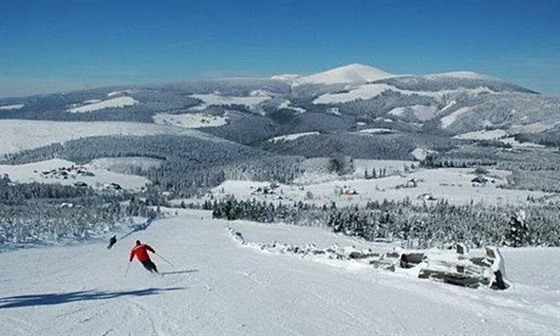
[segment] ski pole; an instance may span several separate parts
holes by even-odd
[[[159,254],[158,253],[154,253],[164,261],[170,265],[174,268],[176,268],[171,262]]]
[[[124,277],[126,278],[128,272],[131,264],[131,263],[130,261],[126,269]]]

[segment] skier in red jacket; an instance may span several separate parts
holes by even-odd
[[[131,263],[135,255],[138,259],[148,271],[158,273],[157,267],[150,258],[148,252],[156,253],[154,249],[146,244],[142,244],[138,239],[136,242],[136,246],[133,247],[130,253],[130,261]]]

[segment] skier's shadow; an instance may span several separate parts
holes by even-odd
[[[96,291],[92,290],[61,293],[35,294],[31,295],[24,295],[0,298],[0,309],[34,306],[53,305],[64,304],[79,301],[102,300],[111,299],[126,296],[146,296],[159,294],[166,291],[174,291],[186,289],[185,287],[173,287],[169,288],[150,288],[141,290],[123,291],[117,291],[113,292],[107,291]]]
[[[194,273],[200,271],[197,269],[193,269],[191,270],[184,270],[178,271],[164,272],[160,272],[161,275],[165,275],[180,274]]]

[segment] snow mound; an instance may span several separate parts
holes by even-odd
[[[486,247],[486,257],[475,256],[470,257],[464,244],[458,244],[457,251],[433,249],[425,250],[408,250],[394,247],[390,250],[380,251],[369,248],[365,249],[359,249],[354,246],[341,246],[335,244],[327,248],[318,248],[315,244],[295,245],[275,242],[251,242],[245,239],[242,233],[226,226],[233,240],[243,246],[270,253],[296,256],[300,258],[347,268],[372,268],[386,270],[421,279],[432,279],[466,287],[476,288],[481,285],[496,289],[505,289],[511,287],[511,283],[505,279],[506,272],[502,255],[496,247]],[[496,272],[501,271],[497,279]]]
[[[361,64],[351,64],[323,72],[307,76],[298,78],[294,80],[294,85],[311,84],[322,84],[326,85],[343,83],[360,84],[391,77],[394,77],[395,75],[373,67]]]

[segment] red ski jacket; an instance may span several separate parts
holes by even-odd
[[[155,253],[155,251],[153,248],[146,244],[140,244],[142,245],[137,245],[131,250],[130,255],[130,261],[132,261],[135,255],[140,262],[144,262],[150,260],[150,258],[148,254],[148,251]]]

